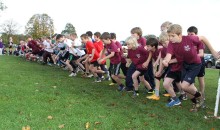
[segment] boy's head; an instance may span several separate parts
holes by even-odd
[[[86,33],[91,39],[93,35],[94,34],[90,31],[87,31]]]
[[[87,34],[83,34],[80,36],[82,43],[86,44],[87,41],[89,41],[89,36]]]
[[[70,39],[74,41],[77,37],[77,34],[75,33],[71,33],[70,35]]]
[[[159,37],[159,41],[163,46],[167,48],[169,43],[169,36],[167,32],[162,32]]]
[[[27,40],[28,42],[32,40],[32,36],[31,35],[27,35]]]
[[[188,35],[197,35],[198,33],[198,29],[194,26],[192,26],[188,28],[187,31]]]
[[[46,41],[50,43],[51,43],[51,37],[46,37]]]
[[[166,32],[167,31],[169,27],[172,23],[168,21],[167,21],[163,23],[162,23],[161,27],[161,31],[165,31]]]
[[[57,43],[61,43],[64,42],[64,35],[60,34],[57,34],[56,39]]]
[[[139,45],[137,41],[137,38],[133,36],[128,37],[125,41],[126,45],[127,43],[127,48],[130,49],[131,49],[135,50]]]
[[[173,43],[177,43],[181,42],[182,38],[182,28],[180,25],[176,24],[173,24],[168,28],[167,32],[169,36],[169,40]]]
[[[131,35],[135,37],[137,38],[135,39],[140,39],[138,38],[142,37],[142,29],[139,27],[135,27],[131,29]]]
[[[155,38],[150,38],[148,39],[146,45],[147,43],[147,47],[149,51],[153,51],[157,50],[158,46],[158,40]]]
[[[102,40],[104,44],[110,44],[111,42],[111,36],[108,32],[104,32],[101,36],[101,40]]]
[[[99,32],[95,32],[94,35],[94,39],[95,41],[99,41],[101,36],[101,33]]]
[[[112,40],[116,40],[116,34],[114,33],[110,33],[111,37]]]

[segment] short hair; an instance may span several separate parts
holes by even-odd
[[[114,33],[110,33],[111,37],[111,39],[116,39],[116,34]]]
[[[63,37],[65,35],[60,34],[57,34],[56,39],[57,40]]]
[[[131,29],[131,32],[132,34],[137,33],[141,38],[142,34],[142,29],[139,27],[135,27]]]
[[[169,41],[169,36],[167,32],[161,32],[161,34],[159,36],[159,42],[162,43],[166,41]]]
[[[125,41],[125,42],[128,46],[129,43],[132,47],[132,49],[136,49],[139,45],[136,38],[133,36],[128,37]]]
[[[178,35],[182,34],[182,27],[178,24],[173,24],[168,28],[167,32],[170,33],[177,34]]]
[[[150,38],[148,39],[146,44],[151,46],[154,47],[155,45],[155,48],[158,48],[158,40],[155,38]]]
[[[51,37],[47,36],[49,37],[45,37],[50,40],[51,40]]]
[[[92,38],[93,34],[92,31],[87,31],[86,33],[88,36]]]
[[[169,21],[165,21],[165,22],[161,24],[161,27],[166,27],[168,29],[170,25],[171,25],[173,24]]]
[[[94,35],[99,38],[101,37],[101,33],[99,32],[95,32]]]
[[[105,32],[101,35],[101,39],[108,40],[106,39],[111,39],[111,35],[107,32]]]
[[[28,38],[32,38],[32,36],[28,34],[27,37]]]
[[[188,32],[192,32],[196,34],[197,36],[198,32],[198,29],[194,26],[192,26],[188,28],[187,31]]]
[[[80,37],[84,39],[88,39],[90,37],[86,34],[82,34]]]
[[[71,33],[70,36],[76,36],[77,38],[77,33],[73,32],[75,33]]]
[[[56,33],[52,35],[52,38],[55,38],[57,35],[57,33]]]

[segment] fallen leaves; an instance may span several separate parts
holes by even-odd
[[[61,129],[65,127],[65,124],[62,124],[58,126],[60,129]]]
[[[101,122],[95,122],[95,125],[101,124]]]
[[[48,116],[47,118],[48,120],[52,120],[54,118],[52,116]]]
[[[86,122],[85,127],[87,129],[89,129],[91,127],[91,123],[90,122]],[[94,123],[95,127],[96,125],[100,125],[102,123],[97,121],[95,122]]]
[[[88,122],[85,124],[85,128],[88,129],[89,129],[90,125],[90,123]]]
[[[21,128],[23,129],[21,130],[30,130],[30,126],[25,126]]]

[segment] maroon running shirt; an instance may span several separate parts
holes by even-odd
[[[144,68],[143,69],[142,64],[147,61],[149,54],[149,53],[146,49],[141,46],[137,46],[139,47],[135,50],[131,49],[128,49],[128,58],[130,58],[132,62],[133,62],[137,69],[145,70],[148,68]]]

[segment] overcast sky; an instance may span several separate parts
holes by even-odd
[[[44,13],[48,14],[54,21],[55,28],[55,32],[60,33],[68,22],[72,23],[75,27],[79,36],[89,30],[93,32],[99,31],[102,32],[106,31],[111,32],[116,32],[118,40],[123,40],[130,35],[131,28],[138,26],[142,28],[144,35],[149,34],[154,34],[158,36],[160,33],[160,25],[165,21],[170,21],[174,23],[180,24],[183,28],[183,34],[186,34],[186,31],[189,26],[196,26],[199,30],[199,35],[206,36],[216,49],[216,50],[220,50],[220,8],[220,0],[60,0],[62,1],[54,0],[2,0],[3,2],[8,8],[4,11],[0,13],[0,24],[7,20],[12,19],[16,22],[21,26],[20,33],[24,33],[24,28],[29,19],[35,14],[39,14]]]

